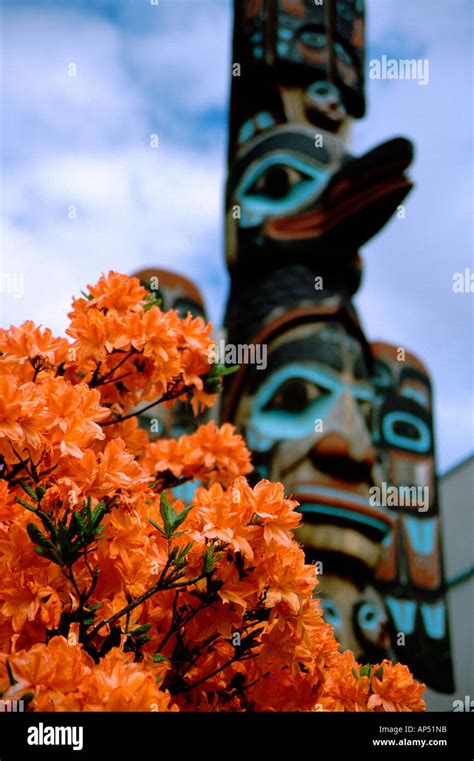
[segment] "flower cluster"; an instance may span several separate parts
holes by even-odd
[[[263,480],[251,488],[245,477],[251,469],[249,453],[233,426],[210,423],[179,439],[150,441],[134,415],[137,405],[188,401],[196,412],[212,403],[219,388],[221,369],[209,365],[210,329],[202,320],[162,312],[156,299],[135,279],[111,272],[73,303],[67,340],[28,322],[0,333],[0,693],[4,699],[21,699],[35,711],[282,711],[406,711],[423,709],[422,688],[401,664],[358,665],[350,652],[341,655],[331,627],[324,621],[318,599],[315,566],[308,564],[292,533],[300,520],[296,502],[285,497],[282,485]],[[172,493],[175,485],[200,480],[189,505]]]
[[[211,483],[217,482],[229,486],[238,475],[250,473],[251,469],[249,452],[240,436],[235,434],[234,427],[227,423],[218,428],[212,420],[206,425],[201,425],[197,431],[190,435],[184,435],[177,439],[163,439],[152,442],[146,448],[141,463],[149,468],[151,472],[165,480],[170,474],[175,479],[196,479]]]

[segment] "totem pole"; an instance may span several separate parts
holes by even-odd
[[[380,231],[413,186],[405,173],[412,160],[412,143],[402,138],[393,139],[356,158],[346,146],[351,121],[364,115],[364,8],[362,0],[235,0],[228,180],[226,194],[226,251],[231,283],[225,321],[228,345],[263,344],[267,351],[266,367],[245,364],[226,381],[221,414],[244,434],[253,454],[254,476],[283,482],[287,494],[298,499],[304,522],[298,534],[310,561],[318,562],[320,585],[326,615],[343,647],[352,649],[359,659],[373,662],[383,657],[399,658],[433,688],[448,692],[453,690],[434,465],[431,386],[424,366],[407,351],[401,359],[395,347],[367,342],[352,301],[363,273],[358,248]],[[399,499],[372,499],[374,489],[384,496],[388,487],[428,489],[426,507],[400,505]]]

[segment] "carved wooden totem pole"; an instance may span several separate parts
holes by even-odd
[[[368,343],[351,300],[360,283],[362,267],[358,249],[384,226],[412,187],[405,173],[412,160],[412,143],[400,137],[389,141],[356,158],[346,146],[350,121],[364,115],[364,6],[362,0],[235,0],[228,178],[226,196],[226,250],[231,286],[225,320],[228,345],[263,344],[267,351],[265,367],[247,364],[227,379],[221,412],[222,420],[232,421],[245,436],[253,454],[254,476],[283,482],[287,493],[299,500],[304,523],[298,534],[309,559],[320,563],[320,588],[327,618],[344,648],[351,648],[358,658],[373,662],[385,656],[399,658],[434,689],[449,692],[453,690],[434,463],[431,387],[427,371],[416,357],[387,344]],[[417,496],[408,504],[397,498],[402,492]],[[419,494],[429,495],[421,504]]]
[[[231,284],[225,320],[227,346],[265,348],[265,362],[242,364],[239,372],[227,378],[220,411],[221,421],[232,421],[246,438],[253,455],[254,480],[265,478],[284,483],[287,494],[299,500],[304,522],[298,533],[309,560],[318,563],[319,588],[327,618],[343,648],[351,648],[360,661],[375,662],[386,656],[408,664],[416,676],[438,691],[454,691],[443,570],[434,454],[431,383],[426,368],[411,352],[383,343],[368,342],[351,299],[361,283],[362,263],[358,249],[385,225],[413,186],[405,173],[413,158],[413,144],[399,136],[360,156],[352,156],[346,144],[351,120],[364,116],[364,5],[362,0],[235,0],[226,215],[226,254]],[[191,281],[162,269],[138,272],[144,282],[157,277],[164,307],[206,316],[202,297]],[[160,430],[176,436],[191,431],[196,423],[187,409],[178,404],[160,423]]]

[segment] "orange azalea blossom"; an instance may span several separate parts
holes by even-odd
[[[6,461],[13,464],[17,463],[26,456],[36,460],[43,457],[47,451],[50,457],[59,458],[66,455],[82,458],[85,449],[95,440],[104,438],[104,434],[98,422],[109,416],[109,410],[101,406],[100,394],[84,385],[74,386],[61,377],[47,377],[36,385],[31,382],[19,385],[13,376],[1,376],[0,381],[0,452]]]
[[[92,298],[90,301],[80,300],[85,302],[84,306],[93,306],[99,309],[114,309],[121,314],[125,313],[129,311],[140,310],[142,302],[147,297],[147,292],[145,288],[141,286],[137,278],[111,271],[107,276],[104,273],[96,284],[88,285],[88,290]]]
[[[254,553],[251,541],[258,533],[258,527],[251,523],[255,515],[254,503],[252,490],[243,478],[238,478],[233,486],[225,491],[220,484],[215,483],[207,490],[203,488],[198,488],[193,499],[197,515],[201,522],[200,530],[205,537],[223,542],[236,552],[240,552],[247,561],[253,560]]]
[[[45,372],[52,372],[60,365],[67,362],[69,345],[67,339],[54,337],[50,329],[37,326],[31,321],[27,321],[19,327],[11,326],[8,330],[0,329],[0,369],[2,373],[9,372],[14,374],[19,382],[24,383],[29,381]]]
[[[168,470],[178,479],[196,478],[209,483],[217,482],[228,485],[236,478],[251,472],[250,455],[241,436],[235,433],[235,427],[227,423],[219,427],[212,421],[205,425],[201,425],[195,434],[181,436],[178,440],[158,440],[148,445],[140,463],[157,475]]]
[[[124,421],[108,426],[103,429],[105,434],[105,440],[107,441],[119,438],[124,442],[128,451],[132,452],[136,457],[142,455],[145,451],[149,443],[147,432],[142,428],[140,428],[137,417],[132,417]],[[141,462],[142,466],[145,463]]]
[[[161,664],[155,665],[147,660],[145,664],[133,663],[133,653],[123,653],[119,648],[114,648],[83,682],[84,696],[84,702],[83,711],[105,711],[112,712],[135,711],[159,712],[166,711],[179,711],[178,707],[172,700],[168,691],[160,689],[158,682],[163,679],[168,666]]]
[[[41,410],[41,396],[34,384],[28,383],[21,385],[12,374],[0,375],[0,452],[6,463],[19,463],[28,448],[36,455],[41,451],[43,439],[38,428],[38,416]]]
[[[147,291],[140,284],[138,279],[112,272],[102,277],[97,285],[88,287],[92,298],[74,299],[73,310],[69,313],[70,323],[67,333],[73,340],[68,351],[69,360],[66,364],[69,377],[77,383],[77,372],[83,378],[100,388],[103,401],[110,405],[119,404],[122,411],[128,410],[133,406],[165,396],[170,386],[176,390],[180,384],[193,392],[191,400],[195,412],[212,405],[216,398],[215,394],[206,392],[203,380],[211,370],[208,358],[212,346],[211,325],[206,325],[200,317],[194,318],[190,315],[181,319],[175,311],[163,313],[157,305],[150,308]],[[173,398],[166,403],[175,404]]]
[[[0,656],[0,689],[5,699],[18,699],[33,691],[32,707],[38,711],[174,711],[179,708],[173,704],[168,693],[159,688],[157,681],[166,671],[166,666],[147,663],[146,670],[141,664],[133,662],[133,654],[123,652],[115,647],[97,666],[78,644],[70,644],[64,637],[55,637],[47,644],[36,644],[29,650],[15,653],[9,657],[9,664],[17,684],[10,685],[5,656]]]
[[[215,402],[215,373],[211,374],[212,328],[201,319],[162,311],[138,280],[112,271],[88,288],[88,295],[73,301],[67,340],[29,322],[0,333],[0,692],[4,699],[28,697],[28,711],[423,711],[423,690],[404,665],[385,662],[363,670],[351,653],[341,653],[332,629],[324,620],[318,599],[316,573],[292,535],[300,520],[297,502],[284,496],[283,485],[264,480],[251,487],[245,477],[251,470],[250,453],[232,425],[209,423],[174,441],[150,441],[133,411],[161,398],[170,405],[184,396],[196,412]],[[176,483],[200,480],[189,505],[172,494]]]
[[[373,676],[371,686],[373,693],[369,699],[368,706],[369,710],[398,712],[417,711],[423,710],[425,706],[423,698],[424,685],[415,682],[408,668],[401,663],[393,664],[385,659],[380,666],[375,666],[374,670],[381,668],[384,675],[380,678]]]
[[[367,705],[370,692],[370,680],[364,676],[357,679],[354,677],[353,668],[357,673],[360,668],[351,652],[347,651],[342,654],[338,652],[334,657],[334,663],[325,673],[325,683],[320,702],[325,710],[342,712],[346,711],[355,712],[367,712],[369,709]]]
[[[392,664],[387,659],[371,668],[371,677],[354,675],[360,673],[361,666],[356,662],[352,653],[347,651],[343,654],[337,653],[333,666],[327,670],[325,677],[325,685],[320,702],[327,711],[377,711],[401,712],[422,711],[426,708],[423,698],[424,685],[415,681],[407,667],[401,664]]]

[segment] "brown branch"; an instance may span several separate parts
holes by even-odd
[[[128,605],[124,607],[116,613],[110,617],[97,624],[87,636],[88,641],[94,637],[103,627],[114,623],[129,611],[133,610],[156,593],[156,592],[183,588],[195,583],[208,575],[203,573],[191,579],[178,583],[164,584],[164,579],[162,580],[163,572],[158,582]],[[167,566],[170,561],[168,559]]]
[[[110,420],[100,423],[102,427],[119,423],[131,418],[139,415],[157,405],[170,400],[177,398],[191,389],[191,386],[184,386],[181,388],[174,392],[168,392],[156,400],[139,410],[133,412],[126,415],[117,417],[116,419]]]
[[[93,388],[104,384],[115,372],[118,369],[129,359],[138,351],[133,348],[126,355],[120,362],[110,370],[101,378],[97,376],[92,378],[89,384],[90,387]],[[113,379],[113,383],[119,379]]]

